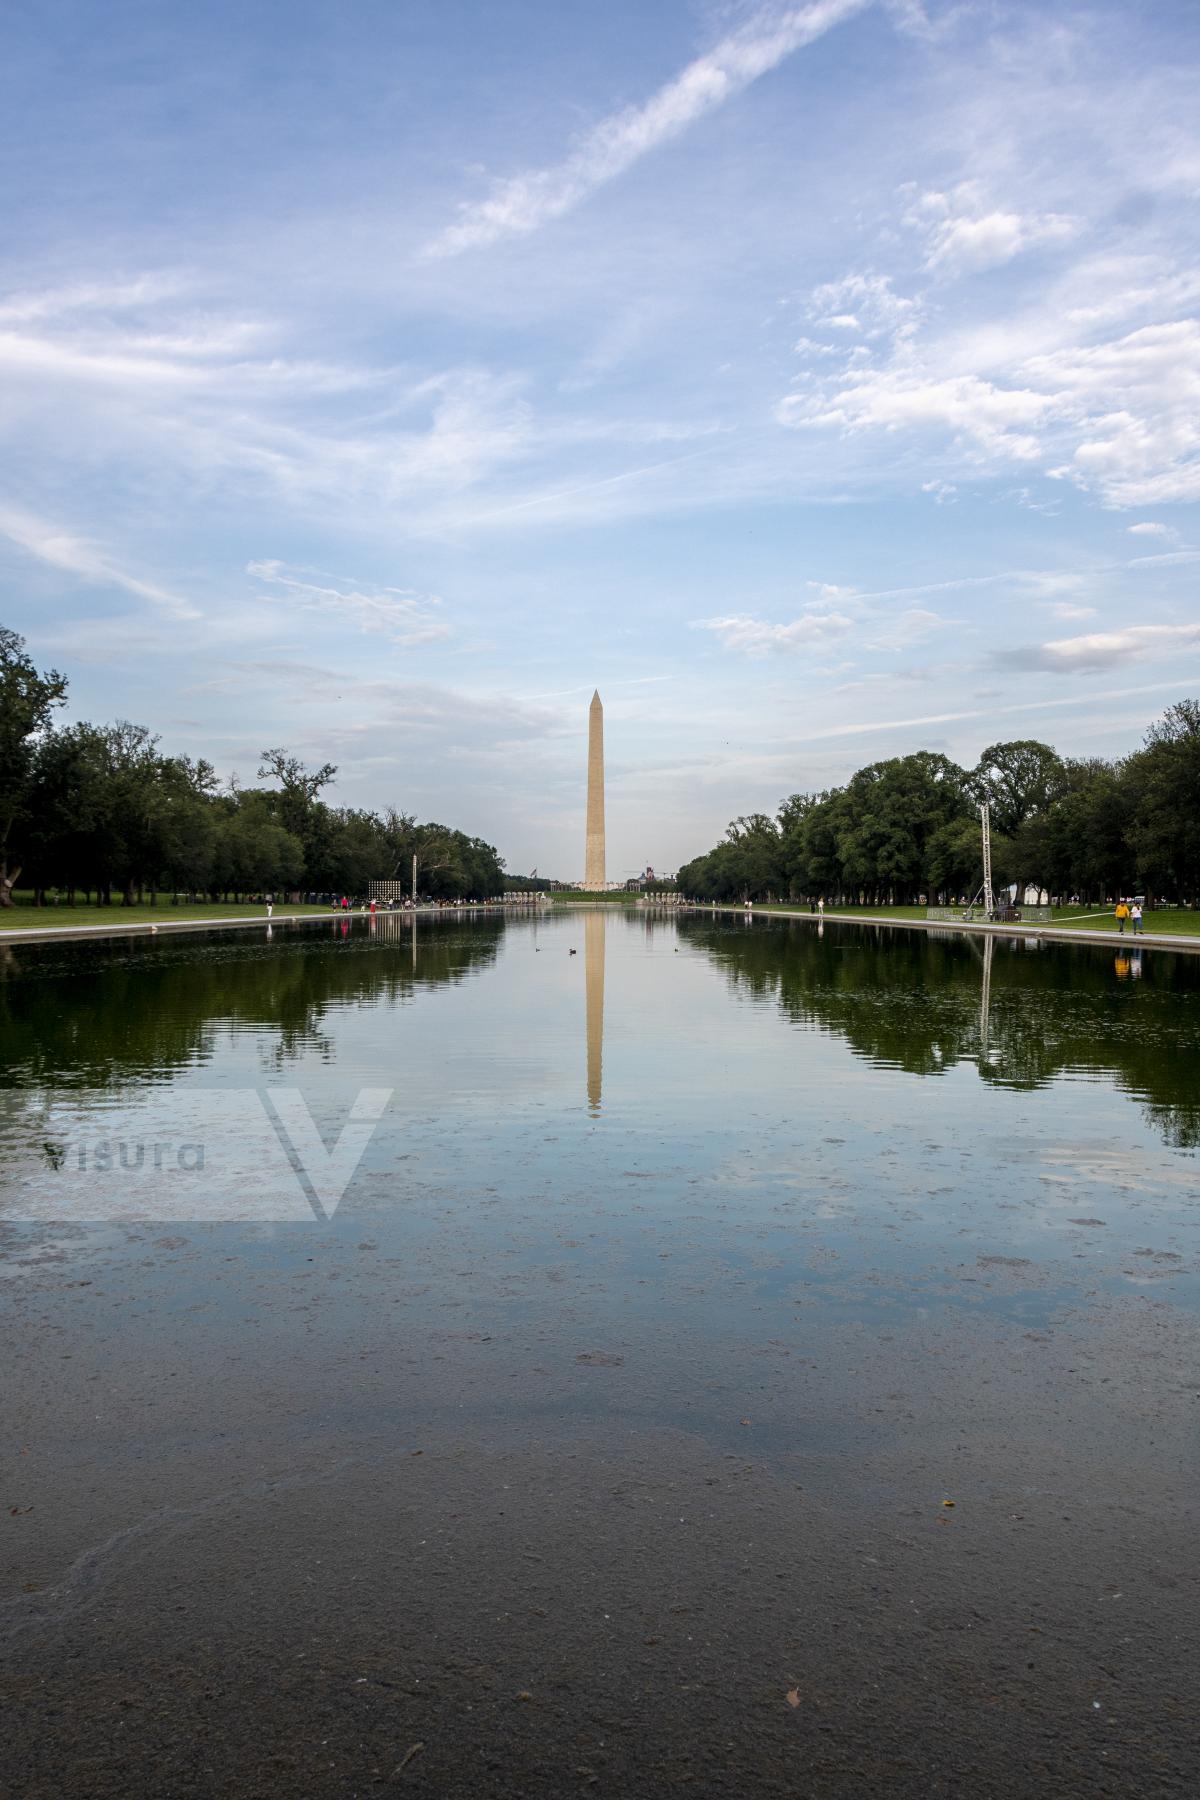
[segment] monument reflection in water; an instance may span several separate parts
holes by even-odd
[[[597,905],[584,919],[585,949],[585,984],[587,1095],[589,1111],[594,1115],[599,1114],[602,1097],[605,978],[605,945],[606,917],[603,909]]]

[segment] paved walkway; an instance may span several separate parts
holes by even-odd
[[[1025,937],[1077,944],[1128,947],[1135,945],[1200,954],[1200,935],[1170,935],[1144,931],[1135,938],[1132,932],[1090,930],[1085,932],[1066,925],[1041,926],[958,920],[921,920],[882,915],[855,914],[851,915],[825,912],[823,922],[830,925],[876,925],[899,929],[941,932],[952,931],[1002,937]],[[748,907],[737,905],[720,905],[695,909],[762,918],[794,918],[815,925],[823,921],[821,916],[802,909]]]
[[[956,932],[1005,937],[1021,936],[1051,941],[1119,947],[1144,946],[1200,955],[1200,937],[1143,932],[1136,939],[1129,931],[1123,936],[1116,931],[1082,931],[1066,926],[1032,926],[956,920],[918,920],[882,915],[825,913],[823,922],[829,925],[873,925],[921,931]],[[182,932],[274,926],[285,924],[319,924],[345,917],[361,918],[368,916],[355,912],[344,915],[332,909],[327,913],[295,914],[277,911],[269,921],[264,914],[217,918],[194,917],[122,924],[118,921],[72,926],[0,928],[0,947],[5,943],[161,935]],[[780,918],[798,919],[815,926],[821,918],[806,910],[775,907],[748,909],[740,905],[679,907],[679,912],[715,912],[761,919]],[[459,908],[428,906],[374,915],[377,921],[415,915],[455,917],[482,911],[501,911],[509,909],[504,901]],[[521,907],[510,910],[532,913],[534,909]]]
[[[351,911],[345,913],[331,908],[326,912],[294,914],[277,910],[269,920],[264,911],[244,916],[212,918],[194,916],[123,924],[118,921],[71,926],[56,926],[0,928],[0,946],[8,942],[72,940],[89,938],[164,935],[178,932],[273,926],[286,923],[321,924],[345,918],[368,918],[372,915]],[[504,910],[505,902],[490,902],[456,908],[429,906],[377,912],[373,917],[378,921],[415,915],[457,917],[476,912]]]

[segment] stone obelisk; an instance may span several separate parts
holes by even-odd
[[[585,891],[604,891],[606,886],[605,863],[605,827],[603,707],[597,690],[590,703],[585,868],[584,887]]]

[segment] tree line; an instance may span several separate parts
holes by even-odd
[[[969,1062],[988,1086],[1025,1090],[1040,1088],[1073,1071],[1104,1079],[1146,1107],[1147,1120],[1166,1142],[1181,1148],[1200,1147],[1200,1087],[1196,1084],[1193,1009],[1200,1000],[1200,958],[1149,959],[1144,972],[1115,979],[1112,960],[1099,956],[1080,958],[1072,946],[1044,944],[1035,957],[1011,939],[995,941],[986,1000],[980,954],[958,935],[862,928],[855,936],[855,955],[830,957],[814,931],[798,921],[781,920],[770,932],[734,929],[694,912],[679,919],[679,936],[705,952],[739,991],[777,1003],[784,1017],[839,1037],[876,1066],[936,1079]]]
[[[1120,760],[1067,758],[1039,740],[1023,739],[989,745],[973,769],[964,769],[943,755],[925,750],[872,763],[858,770],[842,788],[791,795],[774,815],[755,813],[732,821],[721,843],[679,869],[680,892],[705,900],[793,898],[880,905],[973,898],[983,882],[979,806],[990,805],[994,887],[1034,884],[1055,894],[1103,904],[1115,895],[1137,893],[1192,906],[1200,896],[1200,701],[1182,700],[1148,729],[1142,748]]]
[[[361,894],[370,880],[411,880],[414,854],[420,893],[430,898],[487,897],[505,889],[504,860],[484,840],[389,807],[382,812],[332,806],[321,797],[338,772],[330,763],[311,769],[279,747],[264,749],[256,778],[266,786],[221,785],[208,761],[166,753],[150,731],[132,723],[55,725],[55,716],[67,697],[67,679],[56,670],[38,671],[18,634],[0,626],[0,906],[12,906],[18,882],[42,905],[48,896],[133,904],[163,892],[232,900],[269,892]]]
[[[504,928],[503,913],[472,915],[469,930],[457,929],[458,913],[444,913],[419,920],[420,958],[412,957],[412,917],[381,915],[374,924],[372,957],[342,955],[346,923],[338,918],[315,922],[301,934],[279,934],[272,957],[261,957],[255,944],[225,942],[220,957],[164,955],[150,936],[112,940],[99,952],[72,960],[72,1006],[46,1005],[43,945],[5,945],[0,960],[0,1031],[14,1085],[5,1091],[6,1106],[17,1106],[22,1088],[35,1110],[69,1067],[86,1089],[122,1089],[133,1071],[152,1067],[162,1075],[188,1071],[207,1058],[218,1031],[252,1030],[260,1036],[263,1056],[276,1071],[328,1047],[331,1010],[377,1002],[391,1006],[416,992],[456,986],[496,960]]]

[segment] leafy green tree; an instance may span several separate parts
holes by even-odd
[[[273,777],[279,784],[279,814],[285,827],[297,835],[302,835],[305,823],[323,788],[332,782],[337,773],[337,766],[327,763],[312,771],[299,759],[289,755],[284,749],[276,747],[262,751],[259,778]]]
[[[65,701],[67,679],[53,669],[40,673],[25,651],[25,640],[8,628],[0,627],[0,906],[11,907],[13,889],[21,871],[16,835],[33,822],[30,806],[34,782],[38,741],[49,727],[54,710]]]
[[[245,790],[225,800],[214,847],[211,878],[214,892],[238,895],[267,892],[300,885],[304,870],[304,848],[298,836],[285,828],[273,814],[270,797],[257,790]]]
[[[1019,830],[1014,860],[1024,869],[1040,871],[1043,882],[1059,895],[1077,894],[1100,901],[1113,892],[1131,892],[1136,881],[1135,858],[1128,840],[1129,792],[1122,766],[1097,759],[1065,761],[1065,788],[1052,806],[1031,816]]]
[[[177,891],[201,892],[210,889],[218,823],[211,801],[216,787],[216,774],[209,763],[180,757],[162,759],[159,776],[163,791],[156,864],[152,879],[156,885],[169,885]]]
[[[775,820],[767,814],[755,813],[732,820],[727,830],[727,841],[733,854],[732,859],[738,871],[738,883],[742,891],[741,898],[758,899],[786,892],[786,879],[780,830]]]
[[[1200,895],[1200,701],[1179,702],[1149,731],[1144,748],[1125,761],[1067,760],[1037,739],[990,744],[969,775],[943,756],[922,752],[869,764],[841,788],[818,794],[795,793],[782,802],[775,822],[782,886],[793,896],[882,901],[977,892],[983,877],[978,805],[986,799],[991,809],[993,877],[997,888],[1034,879],[1059,894],[1079,893],[1099,900],[1146,885],[1148,891],[1194,902]],[[772,842],[758,815],[734,823],[722,844],[679,869],[680,889],[699,898],[733,899],[770,890],[755,856],[764,849],[771,870]]]
[[[1064,761],[1053,748],[1037,740],[1016,740],[991,745],[983,751],[969,781],[970,792],[977,802],[990,803],[992,829],[1011,838],[1029,818],[1048,809],[1065,792],[1067,781]]]
[[[948,900],[963,896],[972,900],[979,892],[983,881],[982,836],[978,812],[972,809],[946,821],[935,830],[929,839],[927,863],[930,893],[939,893]],[[992,842],[994,875],[1002,872],[1009,847],[1007,841],[993,833]]]
[[[792,892],[832,898],[843,896],[848,886],[841,845],[849,822],[852,804],[846,789],[834,789],[813,798],[813,802],[797,820],[794,830],[787,832],[786,859]]]
[[[1143,748],[1127,764],[1131,806],[1129,837],[1142,877],[1155,892],[1195,904],[1200,893],[1200,701],[1184,700],[1168,708],[1162,720],[1150,728]]]
[[[932,850],[940,832],[968,813],[964,772],[942,754],[919,751],[908,756],[875,763],[855,773],[846,791],[846,810],[838,841],[844,877],[854,887],[868,892],[876,901],[885,898],[911,900],[931,887]]]

